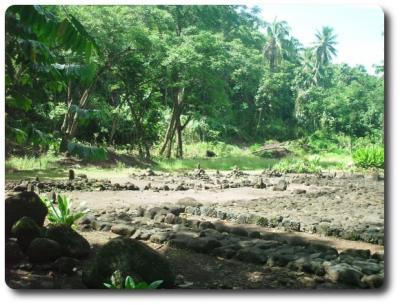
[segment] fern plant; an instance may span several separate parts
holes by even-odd
[[[383,147],[375,146],[370,146],[368,147],[360,148],[355,151],[352,157],[354,162],[356,166],[363,168],[384,168],[384,149]]]
[[[46,197],[41,197],[42,202],[47,206],[48,210],[48,218],[51,223],[66,224],[73,227],[75,221],[82,217],[87,211],[86,210],[82,212],[74,213],[71,209],[71,201],[69,197],[58,194],[57,197],[57,206],[50,200]]]
[[[149,284],[145,282],[135,282],[133,278],[130,276],[128,276],[123,280],[121,272],[118,270],[112,274],[110,279],[110,283],[104,283],[104,286],[110,289],[157,289],[163,282],[163,280],[161,280],[155,281]]]

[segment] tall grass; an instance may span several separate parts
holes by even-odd
[[[23,170],[46,170],[55,167],[55,163],[57,159],[57,157],[48,153],[47,155],[42,155],[38,157],[28,156],[12,156],[6,160],[5,165],[6,169]]]

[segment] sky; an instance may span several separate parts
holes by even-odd
[[[329,26],[334,28],[334,31],[337,35],[337,57],[333,59],[333,63],[346,63],[352,66],[360,64],[364,66],[370,74],[374,72],[373,64],[380,64],[384,57],[384,14],[382,9],[378,6],[345,5],[335,4],[267,4],[263,5],[256,5],[262,9],[261,15],[264,20],[271,23],[274,19],[287,21],[292,31],[292,35],[298,39],[305,47],[310,46],[315,39],[315,32],[323,26]]]

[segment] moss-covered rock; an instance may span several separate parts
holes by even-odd
[[[67,256],[76,258],[80,258],[88,256],[90,252],[90,245],[88,241],[82,236],[74,230],[68,225],[64,224],[51,224],[48,228],[46,233],[46,237],[58,242],[61,246],[63,256]]]
[[[6,198],[5,203],[5,232],[7,236],[10,236],[12,226],[20,219],[25,216],[32,218],[36,222],[39,227],[42,227],[46,216],[48,212],[48,209],[37,194],[33,192],[23,192],[16,195]]]
[[[16,237],[18,241],[18,243],[21,248],[21,249],[25,251],[29,246],[32,240],[36,238],[41,236],[41,229],[38,225],[32,218],[25,216],[24,216],[15,223],[12,227],[11,231],[12,235]]]
[[[163,256],[140,241],[124,237],[118,237],[108,242],[100,249],[91,263],[87,265],[83,272],[83,282],[90,288],[104,288],[104,282],[109,282],[110,278],[114,271],[118,270],[122,273],[123,277],[130,275],[137,281],[145,281],[148,283],[158,280],[163,280],[162,287],[168,288],[173,286],[175,278],[168,261]]]

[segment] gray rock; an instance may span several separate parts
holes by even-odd
[[[234,226],[229,229],[229,231],[230,233],[241,236],[246,236],[247,238],[248,234],[248,231],[245,229],[241,227]]]
[[[281,255],[273,254],[269,256],[267,261],[267,265],[271,267],[281,267],[285,266],[290,262],[295,260],[296,259],[294,255],[287,254]]]
[[[202,221],[198,224],[200,225],[198,226],[200,230],[211,229],[215,229],[215,228],[214,224],[208,221]]]
[[[361,278],[363,275],[360,271],[350,265],[346,263],[340,263],[335,265],[331,264],[325,264],[325,271],[329,279],[333,281],[333,282],[337,282],[352,286],[360,286],[361,282]]]
[[[379,273],[384,270],[383,269],[380,265],[372,260],[355,260],[352,262],[352,266],[356,267],[358,269],[363,273],[367,275],[370,275]]]
[[[370,256],[371,254],[369,249],[364,250],[362,249],[345,249],[339,254],[344,255],[350,255],[352,256],[361,258],[366,259],[370,258]]]
[[[214,248],[211,255],[223,257],[229,259],[233,258],[236,254],[238,250],[239,249],[234,246],[230,245],[229,246],[225,246]]]
[[[161,287],[168,288],[173,287],[175,280],[175,276],[167,259],[163,256],[140,241],[124,237],[120,237],[111,240],[101,247],[91,263],[87,264],[83,271],[82,279],[84,284],[89,288],[104,288],[104,283],[110,281],[110,278],[114,271],[119,270],[123,278],[129,275],[133,277],[135,281],[144,281],[148,283],[159,280],[164,280]]]
[[[80,218],[78,219],[76,223],[79,225],[84,224],[91,224],[96,221],[96,217],[92,214],[86,214],[84,215]]]
[[[291,192],[294,194],[305,194],[306,192],[306,190],[304,189],[295,189]]]
[[[169,213],[168,210],[165,209],[160,207],[154,207],[149,209],[144,212],[144,217],[151,219],[155,219],[153,218],[157,215],[165,215]]]
[[[287,181],[283,179],[282,179],[280,180],[279,180],[277,184],[273,186],[273,191],[285,191],[287,189],[287,185],[288,185]]]
[[[159,232],[151,235],[150,240],[151,242],[161,244],[168,240],[168,239],[170,235],[168,232]]]
[[[224,223],[220,221],[215,221],[217,222],[213,222],[215,229],[216,230],[219,232],[229,232],[229,227],[227,227]]]
[[[135,232],[136,228],[132,226],[123,224],[116,224],[111,227],[111,232],[115,233],[116,234],[129,237]]]
[[[384,281],[384,276],[381,274],[375,274],[371,275],[366,275],[361,278],[361,282],[368,286],[366,287],[373,288],[379,288],[383,285]]]
[[[217,240],[225,238],[225,236],[216,230],[214,229],[204,229],[206,230],[202,230],[199,234],[199,237],[211,237],[217,239]]]
[[[325,274],[325,270],[323,264],[323,260],[312,260],[308,257],[303,257],[289,263],[288,266],[291,269],[300,272],[304,272],[314,274],[321,276]]]
[[[186,237],[180,237],[176,238],[168,240],[167,244],[169,247],[181,249],[187,249],[190,241],[190,239]]]
[[[177,216],[172,213],[168,213],[165,217],[164,222],[170,224],[174,224],[178,223],[179,219]]]
[[[267,261],[268,257],[264,254],[264,252],[259,249],[255,248],[249,248],[247,249],[242,249],[237,252],[236,257],[239,260],[255,264],[263,264]]]
[[[177,206],[186,207],[190,206],[195,207],[199,207],[203,205],[195,199],[191,197],[185,197],[180,199],[176,202],[176,204]]]
[[[30,262],[35,263],[41,263],[53,261],[59,257],[60,257],[62,253],[60,244],[52,239],[44,238],[36,238],[31,242],[27,251],[27,255]]]
[[[156,214],[154,218],[154,221],[157,223],[163,223],[165,220],[166,215],[164,214]]]
[[[190,239],[187,245],[188,248],[197,252],[204,253],[211,253],[212,250],[216,248],[221,246],[221,243],[217,240],[213,238],[206,237],[202,237],[198,238]]]
[[[249,239],[250,238],[257,238],[257,239],[261,238],[261,236],[260,232],[256,231],[252,231],[248,232]]]

